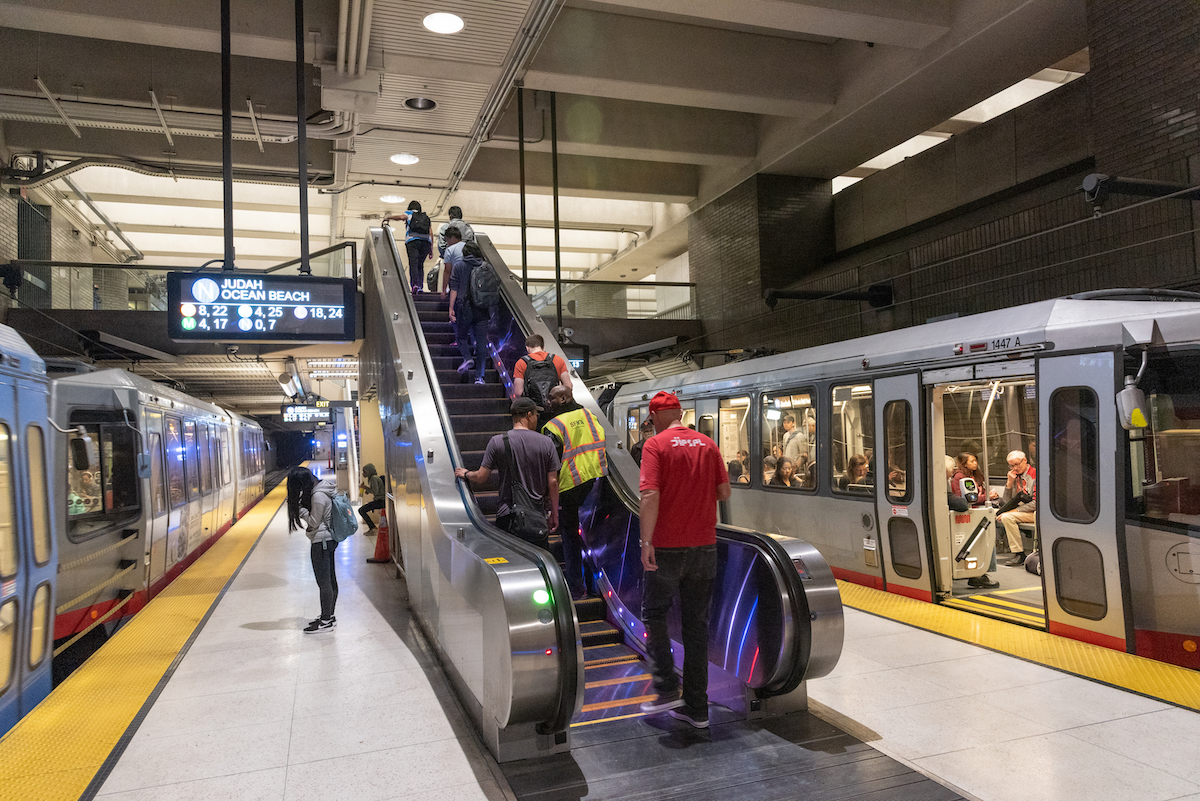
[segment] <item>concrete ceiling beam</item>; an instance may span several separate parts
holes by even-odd
[[[686,202],[695,197],[698,187],[698,169],[691,165],[601,158],[559,154],[559,184],[560,194],[680,202]],[[519,183],[518,154],[514,151],[481,148],[466,175],[465,181],[481,187],[508,189]],[[531,153],[526,156],[526,181],[529,186],[552,187],[551,160],[547,154]]]
[[[831,50],[824,44],[569,8],[562,11],[526,74],[525,84],[528,88],[576,94],[759,114],[813,119],[829,111],[836,101],[838,76]]]
[[[854,40],[914,49],[923,48],[949,31],[952,8],[949,0],[788,0],[690,0],[686,4],[673,0],[577,0],[572,6],[657,19],[674,20],[778,36],[792,34]]]
[[[755,158],[757,143],[757,118],[750,114],[666,104],[636,102],[609,98],[559,94],[556,100],[558,109],[558,148],[560,153],[567,154],[690,164],[739,164]],[[525,109],[526,148],[531,151],[549,152],[551,148],[549,129],[548,102],[544,94],[528,98]],[[508,107],[484,147],[517,149],[518,121],[515,100]]]

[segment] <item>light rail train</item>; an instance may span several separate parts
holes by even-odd
[[[1200,664],[1200,295],[1114,290],[1026,305],[622,386],[608,412],[627,433],[626,448],[637,441],[649,398],[660,389],[678,392],[690,421],[717,441],[735,479],[724,514],[727,523],[803,538],[818,548],[840,579],[935,603],[945,604],[1099,645],[1196,669]],[[1041,575],[994,554],[1008,543],[993,505],[952,512],[948,478],[956,456],[975,455],[989,491],[1004,492],[1013,451],[1024,451],[1037,476],[1034,521],[1021,526],[1021,552],[1040,556]],[[1133,416],[1116,401],[1124,388],[1136,385],[1145,397]],[[791,477],[775,476],[784,457],[792,463]]]
[[[89,654],[124,619],[136,613],[196,559],[263,495],[266,455],[261,427],[246,418],[123,370],[109,369],[48,379],[44,361],[11,329],[0,325],[0,735],[50,692],[52,656]]]

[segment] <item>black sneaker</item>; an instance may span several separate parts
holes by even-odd
[[[975,588],[988,589],[996,588],[1001,585],[997,582],[993,581],[986,575],[967,579],[968,585]]]
[[[312,621],[302,630],[306,633],[311,633],[327,631],[331,631],[336,625],[336,617],[332,617],[327,620],[319,618]]]
[[[661,693],[652,701],[648,701],[641,703],[639,708],[643,713],[652,714],[664,711],[674,710],[684,705],[680,689],[670,693]]]
[[[669,710],[668,714],[673,718],[687,723],[693,727],[699,729],[705,729],[709,727],[708,711],[707,708],[700,710],[694,710],[685,706],[681,706],[681,708],[674,708]]]

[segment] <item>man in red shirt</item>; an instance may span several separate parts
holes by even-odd
[[[717,502],[730,498],[729,476],[719,450],[710,438],[682,425],[681,404],[674,394],[659,391],[649,403],[649,414],[657,433],[644,443],[640,477],[641,504],[640,509],[641,557],[644,570],[642,620],[647,632],[647,647],[657,699],[641,704],[644,713],[664,712],[697,728],[708,727],[707,654],[711,595],[717,564],[716,532]],[[677,593],[679,597],[684,655],[682,690],[674,666],[666,618]]]

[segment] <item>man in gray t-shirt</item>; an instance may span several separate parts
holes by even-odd
[[[550,438],[533,430],[536,425],[539,408],[530,398],[518,397],[512,403],[510,409],[514,428],[507,434],[519,481],[535,503],[544,503],[548,511],[549,529],[554,530],[558,525],[559,492],[558,488],[559,456]],[[499,470],[499,503],[496,522],[497,526],[507,531],[513,503],[504,438],[504,434],[493,436],[488,444],[480,468],[474,471],[458,467],[454,474],[475,484],[484,484],[490,477],[492,470]]]

